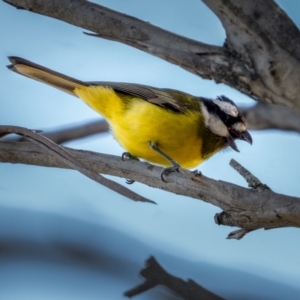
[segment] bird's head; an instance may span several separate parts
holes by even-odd
[[[236,139],[244,140],[251,144],[252,144],[252,138],[246,128],[245,119],[243,115],[234,102],[225,96],[218,96],[215,100],[202,99],[201,107],[205,125],[210,131],[219,136],[226,138],[228,143],[234,150],[240,152],[235,142]]]

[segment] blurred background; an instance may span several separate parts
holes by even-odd
[[[300,299],[300,278],[299,261],[300,245],[299,230],[293,228],[254,231],[239,241],[225,239],[234,228],[216,226],[213,217],[220,209],[204,202],[175,195],[135,183],[129,188],[155,201],[158,205],[135,203],[103,187],[75,171],[24,165],[2,164],[0,166],[0,299],[125,299],[123,292],[142,282],[139,272],[148,256],[153,255],[167,271],[185,280],[191,278],[208,289],[227,299]],[[199,96],[214,97],[223,93],[238,104],[249,106],[255,104],[252,100],[227,86],[202,79],[160,59],[119,43],[83,35],[84,30],[59,21],[14,8],[0,1],[0,75],[1,81],[0,104],[0,123],[4,125],[16,125],[35,129],[50,130],[101,118],[80,100],[38,82],[25,78],[7,70],[7,56],[19,56],[81,80],[123,81],[177,89]],[[239,143],[240,153],[228,150],[218,154],[199,167],[202,173],[217,180],[224,180],[246,187],[246,182],[228,165],[231,158],[236,159],[276,192],[296,196],[300,195],[299,176],[299,156],[300,144],[298,134],[275,131],[251,132],[254,142],[251,147],[246,143]],[[226,34],[216,16],[199,0],[186,1],[180,0],[150,1],[126,0],[97,0],[99,4],[129,14],[176,33],[211,44],[222,45]],[[69,147],[119,155],[124,151],[109,133],[104,133],[64,144]],[[298,26],[300,2],[282,0],[278,2]],[[178,299],[163,288],[156,288],[135,298],[139,299]],[[111,178],[125,186],[125,179]]]

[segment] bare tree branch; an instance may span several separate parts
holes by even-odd
[[[177,64],[180,57],[184,56],[186,61],[182,61],[182,67],[187,69],[193,73],[194,64],[193,60],[201,61],[209,67],[210,63],[205,57],[202,61],[199,55],[204,55],[221,56],[218,60],[222,61],[222,48],[206,44],[174,34],[133,17],[112,10],[97,4],[88,1],[80,0],[71,1],[69,0],[58,1],[52,0],[48,1],[44,1],[42,6],[34,0],[3,0],[7,3],[17,7],[61,20],[79,27],[81,27],[96,33],[99,37],[124,43],[162,58],[170,62]]]
[[[222,1],[216,0],[202,0],[218,17],[222,23],[227,35],[226,41],[230,52],[235,53],[252,74],[252,80],[248,81],[250,91],[259,98],[272,103],[281,104],[292,108],[300,113],[300,105],[299,98],[300,84],[299,86],[300,74],[299,70],[300,64],[300,32],[283,10],[272,0],[245,1],[227,0]],[[287,47],[287,40],[290,47]]]
[[[228,182],[214,180],[204,176],[195,176],[195,174],[187,170],[181,169],[180,172],[171,173],[167,179],[169,183],[164,183],[160,178],[162,168],[143,162],[133,160],[127,161],[122,161],[120,157],[95,153],[90,151],[76,150],[64,147],[67,151],[87,168],[98,173],[107,174],[124,178],[129,178],[147,185],[177,194],[205,201],[221,208],[224,212],[216,216],[215,220],[217,224],[221,225],[235,226],[246,230],[247,232],[261,228],[267,229],[281,227],[300,227],[300,198],[278,194],[270,190],[249,189],[238,186]],[[22,143],[18,142],[0,142],[0,161],[4,162],[29,164],[43,166],[65,168],[71,168],[66,162],[61,160],[32,143],[26,142]]]
[[[95,121],[90,121],[83,123],[74,125],[70,125],[60,129],[56,130],[54,129],[50,131],[41,132],[42,135],[48,138],[54,142],[58,144],[62,144],[66,142],[86,137],[92,135],[102,133],[107,133],[109,128],[107,122],[104,120],[93,120]]]
[[[78,171],[91,179],[120,194],[125,196],[134,201],[138,201],[152,203],[156,203],[135,193],[121,185],[106,178],[100,175],[96,172],[87,167],[83,162],[77,160],[64,148],[56,144],[50,140],[43,136],[31,130],[17,126],[0,126],[0,137],[4,135],[13,133],[18,134],[24,136],[35,144],[36,144],[48,153],[54,156],[56,160],[61,161],[70,168],[74,169]]]
[[[270,189],[268,186],[262,183],[261,182],[261,181],[245,168],[236,161],[233,158],[230,162],[230,164],[240,175],[244,177],[247,182],[249,187],[260,190]]]
[[[107,133],[109,128],[109,127],[106,121],[102,119],[103,120],[97,120],[84,122],[84,123],[61,126],[59,129],[45,130],[41,130],[43,129],[38,130],[39,133],[57,144],[61,144],[78,139],[80,139],[92,135],[102,133]],[[23,141],[27,138],[22,137],[9,136],[4,140],[11,141]]]
[[[268,103],[258,102],[258,104],[250,108],[242,109],[244,116],[245,114],[247,124],[247,128],[252,129],[258,130],[267,129],[276,129],[290,131],[294,131],[300,133],[300,117],[298,113],[294,112],[289,108],[280,105],[266,104]]]
[[[52,17],[89,30],[95,33],[99,37],[121,42],[162,58],[202,77],[224,83],[246,94],[255,99],[261,99],[267,102],[284,105],[300,113],[300,102],[298,98],[300,91],[300,63],[299,54],[300,34],[298,29],[288,17],[273,0],[242,1],[224,0],[203,0],[216,14],[220,19],[226,31],[227,37],[227,42],[223,48],[206,44],[174,34],[133,17],[117,12],[91,2],[82,0],[47,0],[42,1],[30,0],[3,0],[8,4],[34,12]]]
[[[197,300],[201,299],[210,300],[222,300],[222,298],[202,287],[192,280],[185,281],[168,273],[168,272],[163,269],[154,257],[150,257],[146,262],[146,267],[141,270],[140,274],[145,278],[145,282],[134,288],[124,293],[124,295],[130,298],[134,296],[138,295],[158,285],[163,285],[167,287],[182,297],[182,299]]]

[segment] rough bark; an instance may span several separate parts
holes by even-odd
[[[250,108],[242,109],[243,113],[246,118],[247,128],[251,130],[258,130],[273,129],[289,131],[294,131],[300,134],[300,119],[299,114],[287,107],[260,102],[254,106]]]
[[[128,161],[124,161],[119,157],[80,150],[76,150],[64,147],[71,155],[89,169],[95,172],[131,179],[146,184],[146,185],[207,202],[219,207],[224,211],[215,216],[215,222],[220,225],[235,226],[242,229],[229,234],[228,238],[241,238],[248,232],[262,228],[269,229],[283,227],[300,227],[300,198],[275,193],[269,189],[259,187],[247,189],[228,182],[220,181],[211,179],[203,175],[196,177],[194,173],[183,169],[179,172],[172,173],[167,177],[168,182],[164,183],[160,178],[162,168],[143,162],[132,160]],[[36,145],[29,142],[0,142],[0,162],[29,164],[41,166],[65,168],[71,168],[68,164]]]
[[[300,114],[300,102],[298,98],[300,87],[299,83],[300,77],[300,34],[298,29],[285,13],[273,0],[244,1],[240,0],[202,0],[219,17],[226,31],[227,39],[223,47],[219,47],[203,43],[177,35],[135,18],[109,9],[91,2],[80,0],[5,0],[5,2],[17,7],[58,19],[94,32],[95,36],[121,42],[162,58],[202,77],[224,83],[256,99],[271,103],[287,106]]]
[[[299,65],[300,61],[300,34],[298,29],[286,14],[273,0],[246,1],[238,0],[202,0],[218,17],[222,23],[227,35],[226,43],[230,53],[237,55],[239,59],[252,75],[251,79],[247,81],[252,94],[265,101],[273,103],[280,104],[290,107],[299,113],[300,109],[299,93],[300,89],[299,81],[300,79]]]
[[[134,201],[138,201],[151,203],[155,204],[155,202],[149,200],[121,185],[104,177],[97,172],[94,171],[82,162],[76,159],[71,153],[61,146],[57,144],[33,130],[17,126],[0,126],[0,138],[13,133],[20,135],[37,145],[47,153],[53,156],[53,158],[63,163],[70,168],[78,171],[83,174],[89,178],[110,189]]]

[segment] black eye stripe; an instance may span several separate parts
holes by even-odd
[[[217,105],[212,101],[208,99],[203,99],[202,97],[201,101],[202,100],[206,107],[209,113],[213,114],[219,117],[227,127],[231,127],[236,123],[243,123],[242,116],[240,112],[237,116],[232,116],[228,114],[221,110],[219,106]],[[234,103],[230,100],[228,98],[225,100],[219,97],[217,98],[222,101],[226,101],[232,103],[234,106]]]
[[[227,116],[223,119],[225,120],[222,119],[225,125],[228,127],[230,127],[234,124],[237,123],[241,123],[242,121],[241,117],[240,116],[239,114],[237,117],[233,117],[227,114],[224,114]]]

